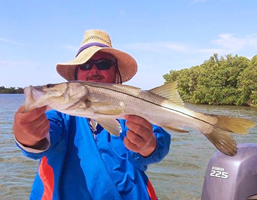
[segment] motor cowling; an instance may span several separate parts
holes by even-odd
[[[238,150],[237,155],[232,157],[224,155],[220,152],[215,153],[211,158],[208,164],[205,176],[202,193],[201,200],[244,200],[257,199],[257,144],[248,144],[238,144]]]

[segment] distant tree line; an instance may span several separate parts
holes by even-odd
[[[177,81],[178,85],[178,90],[183,101],[197,104],[236,105],[249,105],[257,108],[257,54],[250,60],[246,57],[235,55],[236,56],[229,55],[218,58],[218,54],[214,54],[211,58],[203,63],[203,64],[186,69],[178,70],[171,70],[170,73],[163,76],[166,83],[170,82]]]
[[[23,88],[18,87],[18,88],[13,87],[7,88],[3,87],[5,86],[0,86],[0,94],[22,94],[23,92]]]

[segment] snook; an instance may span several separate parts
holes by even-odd
[[[211,116],[195,112],[184,107],[176,89],[176,83],[166,84],[148,91],[145,91],[135,87],[125,85],[74,81],[57,84],[50,84],[43,86],[32,86],[25,88],[24,92],[26,97],[25,104],[25,108],[24,113],[35,108],[47,105],[49,108],[54,109],[67,114],[86,117],[94,120],[111,133],[119,136],[120,126],[116,119],[124,117],[129,114],[141,116],[153,124],[163,127],[165,129],[178,132],[187,132],[183,127],[190,127],[199,131],[207,137],[214,145],[218,149],[225,154],[232,156],[237,153],[236,144],[229,132],[240,134],[248,133],[248,129],[254,127],[255,123],[249,120],[237,118],[233,118],[224,116]]]

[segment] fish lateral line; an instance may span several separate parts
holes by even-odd
[[[200,121],[210,125],[213,126],[214,126],[214,125],[206,121],[193,116],[186,113],[184,113],[181,111],[176,110],[172,108],[158,104],[156,103],[142,98],[125,92],[123,91],[118,91],[109,87],[105,87],[104,88],[104,84],[97,86],[99,85],[90,84],[89,85],[93,87],[99,88],[103,89],[102,88],[118,93],[120,93],[126,95],[130,97],[137,98],[135,99],[141,100],[150,104],[161,107],[162,108],[172,111],[176,113],[179,113],[185,116],[187,116]],[[141,90],[142,91],[152,93],[150,94],[155,95],[173,103],[172,101],[166,98],[154,93],[150,92],[146,90]],[[140,88],[136,88],[138,89],[140,90]],[[103,87],[101,87],[102,85]]]

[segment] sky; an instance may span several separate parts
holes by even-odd
[[[163,75],[168,73],[172,70],[179,70],[202,64],[216,53],[220,56],[233,55],[243,56],[250,59],[257,54],[257,0],[145,0],[78,0],[74,1],[62,0],[0,0],[0,86],[11,87],[25,87],[31,85],[42,85],[50,83],[57,83],[66,81],[56,72],[56,64],[73,60],[82,42],[86,30],[93,29],[102,29],[110,35],[113,47],[126,52],[135,58],[138,64],[138,72],[131,80],[125,83],[145,89],[150,89],[161,85],[165,82]]]

